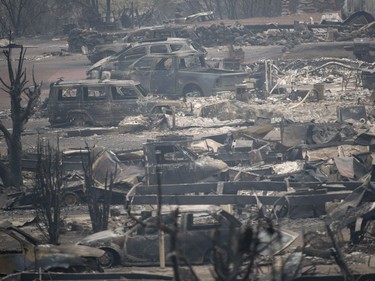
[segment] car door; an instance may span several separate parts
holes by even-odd
[[[178,237],[180,245],[180,249],[182,253],[190,262],[195,263],[199,263],[203,262],[206,257],[207,259],[213,246],[213,236],[216,229],[220,228],[220,222],[214,217],[208,213],[186,213],[184,218],[184,222],[179,233]]]
[[[80,110],[81,105],[79,93],[79,87],[75,86],[63,86],[59,87],[50,88],[50,92],[48,108],[49,120],[51,124],[62,123],[69,123],[69,111]]]
[[[163,57],[156,60],[155,71],[151,74],[150,86],[151,92],[157,95],[169,96],[170,97],[176,96],[176,74],[173,57]]]
[[[149,53],[152,54],[171,53],[169,52],[171,52],[168,45],[164,44],[157,44],[153,45],[150,45],[149,48]]]
[[[33,251],[34,245],[26,240],[26,237],[24,237],[15,231],[9,230],[2,230],[0,233],[1,246],[0,263],[0,275],[23,271],[32,268],[35,264],[35,251]]]
[[[124,247],[124,251],[125,263],[142,264],[159,264],[159,242],[160,232],[156,225],[156,219],[155,217],[148,219],[146,225],[138,225],[132,229],[127,233],[125,242]],[[169,248],[170,242],[169,235],[164,235],[165,252],[166,254],[169,252],[170,246]]]
[[[144,105],[138,103],[139,96],[136,90],[133,86],[129,85],[120,85],[111,87],[112,103],[111,102],[112,109],[111,109],[113,121],[114,124],[117,124],[127,116],[131,116],[140,114],[146,110]]]
[[[150,174],[154,174],[158,173],[160,176],[159,180],[161,184],[184,183],[193,182],[195,177],[195,163],[189,156],[185,154],[181,147],[170,144],[164,145],[159,145],[155,147],[156,165],[149,167],[150,171]]]
[[[137,81],[148,91],[146,92],[151,92],[150,85],[151,74],[153,71],[153,66],[155,59],[156,58],[146,56],[140,59],[131,66],[129,71],[129,75],[128,75],[131,80]]]
[[[112,108],[109,96],[110,94],[110,87],[105,87],[98,85],[94,85],[92,86],[86,86],[82,87],[83,97],[83,110],[89,117],[91,119],[97,124],[104,125],[112,125],[112,115],[111,110]]]

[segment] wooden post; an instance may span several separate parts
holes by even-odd
[[[175,111],[176,113],[176,108],[174,107],[172,107],[172,130],[175,130],[176,128],[176,116]]]
[[[265,60],[265,87],[266,95],[267,97],[270,93],[270,89],[272,88],[271,83],[271,78],[272,80],[271,73],[271,62],[269,60]]]
[[[131,5],[131,27],[134,28],[134,3],[132,0]]]
[[[161,230],[159,230],[159,258],[160,268],[164,269],[165,267],[165,241],[164,232]]]
[[[269,91],[268,86],[268,71],[267,60],[264,61],[265,77],[265,90],[268,95],[268,89]]]

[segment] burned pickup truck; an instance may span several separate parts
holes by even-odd
[[[129,79],[137,81],[148,91],[152,94],[176,98],[194,96],[208,96],[217,94],[227,91],[234,91],[236,85],[241,83],[249,77],[248,72],[241,72],[207,67],[204,55],[200,55],[195,52],[180,52],[172,54],[157,54],[144,56],[133,63],[125,70],[117,68],[112,70],[107,74],[113,79]]]
[[[188,147],[193,138],[189,136],[172,136],[160,136],[149,140],[143,144],[143,151],[113,152],[101,147],[97,147],[92,151],[93,157],[92,167],[95,184],[94,188],[98,192],[100,201],[106,193],[105,188],[109,174],[113,174],[112,204],[124,204],[125,196],[134,185],[148,186],[205,182],[229,181],[229,167],[225,162],[208,156],[199,156]],[[73,206],[87,201],[83,180],[68,181],[62,188],[61,201],[62,206]],[[7,201],[2,208],[7,210],[18,208],[32,208],[36,197],[32,190],[7,194]],[[62,163],[64,172],[74,172],[77,176],[84,160],[87,165],[87,150],[77,149],[74,154],[72,150],[63,155]],[[37,154],[23,159],[23,169],[27,166],[29,171],[35,171],[37,164]]]
[[[145,185],[149,186],[154,185],[177,184],[203,182],[215,182],[228,180],[229,176],[229,171],[228,166],[225,162],[206,156],[199,156],[188,148],[192,138],[189,136],[160,136],[153,139],[149,139],[143,146],[142,164],[135,165],[135,158],[131,156],[133,164],[124,164],[126,156],[118,154],[118,156],[105,150],[98,153],[95,161],[93,164],[93,175],[96,182],[104,186],[107,173],[111,173],[115,176],[114,183],[114,190],[121,190],[125,194],[133,185]]]
[[[117,265],[159,265],[159,231],[155,226],[157,222],[157,217],[151,216],[146,218],[140,223],[135,225],[129,229],[119,228],[112,230],[107,230],[95,233],[86,237],[77,243],[77,245],[85,245],[101,249],[105,251],[105,255],[99,261],[102,267],[111,267]],[[173,223],[179,223],[178,239],[179,243],[179,250],[192,264],[200,264],[209,262],[214,244],[214,235],[215,231],[219,231],[221,235],[219,235],[220,242],[228,241],[234,233],[239,234],[241,230],[241,222],[236,218],[223,210],[216,210],[210,211],[206,210],[184,212],[178,215],[177,222],[172,213],[163,213],[159,219],[168,227],[172,227]],[[171,236],[165,233],[165,244],[166,260],[169,265],[172,261],[168,257],[171,253]]]
[[[125,70],[130,65],[138,59],[146,55],[152,54],[169,53],[173,53],[183,51],[187,51],[196,52],[204,55],[208,52],[198,44],[191,40],[186,38],[174,38],[170,37],[165,39],[139,41],[139,43],[134,43],[105,58],[101,59],[92,65],[87,72],[87,76],[93,79],[103,71],[116,69]]]

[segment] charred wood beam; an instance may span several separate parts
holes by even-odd
[[[343,275],[337,275],[325,274],[327,275],[311,276],[302,276],[294,279],[294,281],[344,281],[345,279]],[[354,279],[357,281],[361,281],[370,280],[374,278],[375,278],[375,274],[373,273],[370,273],[366,274],[353,274]]]
[[[173,280],[173,276],[169,276],[168,274],[148,273],[145,269],[145,271],[136,272],[102,273],[55,273],[51,272],[45,273],[21,272],[11,275],[4,277],[4,280],[11,281],[17,280],[28,281],[32,281],[41,278],[41,280],[57,280],[61,281],[80,280],[114,280],[112,281],[124,279],[125,280]]]
[[[159,197],[162,201],[162,205],[224,205],[228,204],[249,205],[253,205],[257,204],[257,197],[263,205],[283,205],[287,203],[291,206],[295,205],[302,206],[320,205],[326,202],[330,202],[334,200],[341,200],[347,197],[350,193],[349,191],[347,192],[339,192],[323,194],[296,195],[280,196],[259,196],[237,195],[163,195]],[[132,205],[138,205],[149,204],[153,205],[158,203],[158,195],[136,195],[130,199]]]
[[[296,25],[292,24],[254,24],[250,25],[244,25],[247,29],[263,31],[270,29],[294,29]],[[334,28],[340,30],[345,30],[352,29],[352,27],[350,26],[345,25],[341,24],[308,24],[305,26],[309,29],[317,28],[321,29],[328,28]]]
[[[67,171],[82,170],[82,161],[65,161],[64,159],[63,166],[63,171],[65,172]],[[30,171],[34,172],[36,169],[36,160],[32,159],[22,159],[22,170],[25,171]]]
[[[162,185],[162,191],[163,195],[181,195],[189,193],[200,193],[231,194],[237,194],[237,192],[242,190],[255,191],[273,191],[286,192],[288,186],[298,189],[302,189],[309,188],[313,189],[324,188],[331,191],[349,190],[353,190],[362,184],[361,182],[329,182],[324,184],[317,182],[291,182],[287,184],[286,182],[274,181],[263,182],[255,181],[243,181],[239,182],[220,182],[220,184],[216,183],[202,183],[180,184],[167,184]],[[144,195],[153,195],[157,194],[157,186],[153,185],[148,186],[138,186],[135,191],[137,194]]]

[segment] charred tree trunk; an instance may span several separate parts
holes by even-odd
[[[11,185],[18,186],[22,185],[22,170],[21,166],[22,150],[22,144],[21,139],[24,128],[29,119],[34,113],[38,99],[39,101],[41,85],[35,82],[34,73],[33,74],[33,87],[27,87],[28,82],[26,76],[26,72],[23,65],[25,57],[26,49],[21,45],[10,44],[7,49],[3,52],[6,58],[8,70],[9,82],[5,82],[1,77],[0,82],[4,86],[4,90],[10,97],[11,102],[10,106],[12,125],[12,131],[9,131],[0,120],[0,130],[5,138],[8,150],[8,155],[9,173],[5,179],[2,175],[3,182]],[[20,49],[17,66],[14,69],[12,55],[12,50],[15,48]],[[3,173],[6,170],[2,169]]]
[[[62,155],[59,149],[58,137],[57,140],[57,148],[55,149],[51,147],[49,143],[41,143],[38,140],[38,149],[37,147],[38,156],[36,176],[36,182],[34,190],[34,197],[36,216],[38,219],[38,227],[49,243],[58,244],[60,232],[61,218],[61,203],[63,179],[63,170]]]
[[[8,147],[9,161],[11,173],[11,178],[13,185],[17,186],[21,186],[23,181],[22,180],[22,171],[21,167],[22,153],[22,147],[21,136],[23,128],[22,122],[20,118],[21,116],[20,94],[16,94],[11,96],[11,107],[12,111],[11,115],[13,126],[13,128]]]
[[[17,0],[19,1],[11,0],[1,0],[1,5],[5,8],[7,15],[7,17],[9,21],[11,26],[9,27],[13,28],[13,30],[14,34],[18,36],[20,34],[22,22],[22,15],[23,11],[28,3],[28,0]]]
[[[93,231],[96,232],[107,229],[108,225],[112,193],[113,179],[113,175],[107,176],[105,180],[105,184],[104,189],[95,187],[95,183],[94,178],[93,171],[92,167],[96,156],[94,153],[94,149],[90,148],[87,145],[87,165],[83,164],[84,176],[85,184],[85,194],[86,198]],[[82,161],[84,164],[86,161]]]
[[[226,8],[229,20],[230,19],[237,19],[237,10],[236,12],[237,4],[237,0],[224,0],[224,1]]]
[[[216,1],[217,11],[219,15],[220,19],[223,19],[223,17],[221,5],[221,1],[219,0],[214,0]]]

